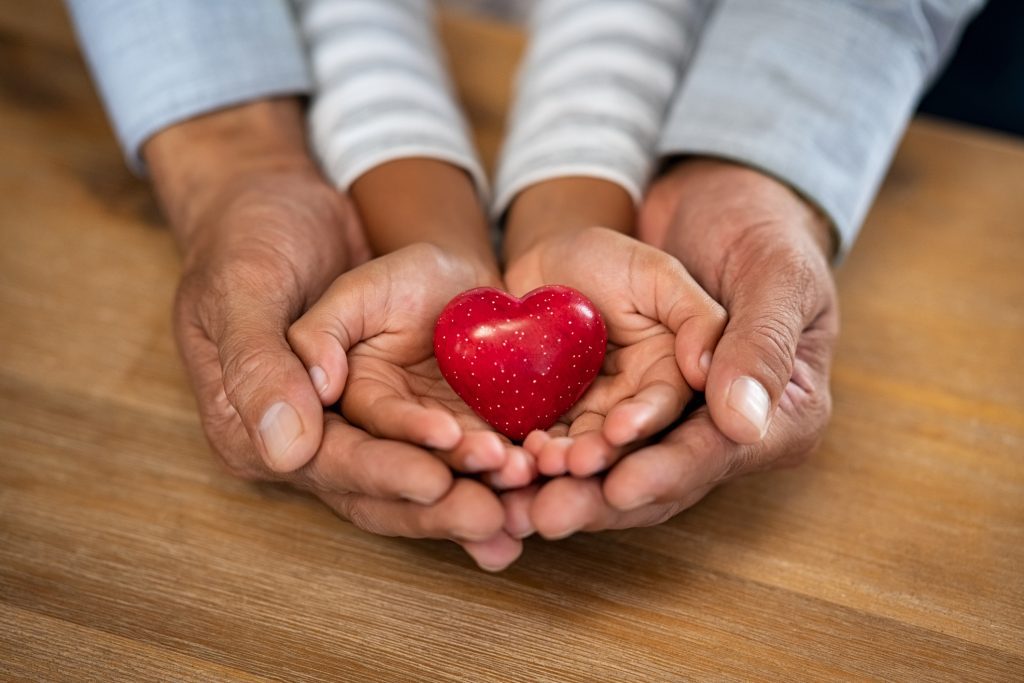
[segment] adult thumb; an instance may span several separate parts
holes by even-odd
[[[218,349],[227,399],[238,413],[247,432],[267,467],[276,472],[291,472],[305,465],[317,453],[323,434],[323,409],[310,377],[301,361],[295,356],[285,338],[289,312],[265,304],[261,306],[235,301],[225,307],[225,315],[211,336]]]
[[[729,320],[713,356],[706,389],[706,398],[712,418],[719,430],[735,442],[745,444],[758,443],[766,435],[776,408],[792,376],[797,348],[801,334],[821,311],[825,297],[818,297],[818,278],[814,277],[812,266],[791,254],[761,254],[751,265],[737,270],[734,280],[722,282],[722,297],[729,314]]]

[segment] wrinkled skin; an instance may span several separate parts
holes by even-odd
[[[838,330],[837,300],[829,263],[833,248],[831,233],[819,213],[788,188],[758,172],[725,162],[697,159],[680,163],[654,183],[640,215],[639,238],[677,258],[700,285],[727,309],[730,318],[714,354],[706,384],[706,403],[656,443],[621,458],[604,477],[556,477],[547,483],[504,494],[506,528],[513,537],[523,537],[535,531],[552,540],[578,532],[657,525],[693,505],[718,484],[750,472],[799,464],[817,447],[830,415],[829,372]],[[728,394],[734,379],[743,376],[755,378],[766,390],[772,402],[765,434],[729,406]]]

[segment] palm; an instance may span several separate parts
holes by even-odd
[[[602,428],[604,420],[615,407],[636,396],[645,387],[661,383],[679,393],[688,393],[677,366],[674,355],[674,336],[664,329],[647,338],[610,346],[601,371],[591,387],[581,399],[560,421],[567,427],[567,435],[572,436]],[[614,340],[617,332],[609,323],[610,338]]]
[[[365,407],[396,401],[444,411],[453,416],[464,431],[490,429],[451,388],[442,376],[433,355],[430,335],[410,332],[410,339],[376,338],[356,345],[349,353],[349,378],[341,405],[343,413],[359,412]],[[432,321],[426,321],[421,327],[425,332],[432,329]]]
[[[541,473],[554,476],[568,471],[584,477],[607,467],[617,458],[624,446],[664,428],[679,415],[692,394],[679,367],[679,330],[687,321],[704,315],[708,320],[700,344],[706,344],[709,336],[717,337],[716,307],[680,268],[664,254],[623,235],[595,227],[569,237],[558,237],[518,259],[506,273],[506,282],[514,293],[520,294],[546,284],[565,284],[576,288],[592,299],[605,319],[610,345],[601,373],[584,396],[548,434],[552,436],[568,435],[572,439],[534,437],[527,446],[538,455]]]

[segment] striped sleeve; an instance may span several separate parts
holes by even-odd
[[[531,39],[519,76],[515,105],[497,170],[494,215],[502,215],[518,192],[533,184],[558,177],[579,176],[602,178],[622,186],[638,203],[654,166],[655,147],[668,104],[707,14],[710,3],[700,0],[540,0],[531,18]]]
[[[483,197],[487,194],[487,182],[448,79],[435,32],[432,4],[427,0],[305,0],[298,5],[302,30],[309,47],[311,67],[316,86],[310,117],[311,135],[314,149],[326,173],[339,188],[347,189],[356,179],[379,164],[402,158],[423,157],[444,160],[468,171]]]

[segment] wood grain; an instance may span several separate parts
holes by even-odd
[[[314,500],[283,488],[240,483],[221,471],[204,441],[170,334],[169,314],[178,261],[147,187],[126,172],[57,1],[0,1],[0,656],[0,680],[251,680],[654,681],[708,678],[723,680],[1021,680],[1024,676],[1024,279],[1024,142],[932,121],[913,123],[856,249],[838,274],[845,326],[834,374],[835,417],[819,453],[801,469],[753,476],[721,488],[694,509],[659,528],[580,536],[556,544],[531,539],[521,562],[497,577],[475,570],[452,544],[373,538],[338,520]],[[487,163],[494,162],[521,36],[504,27],[448,15],[442,25],[459,88]]]

